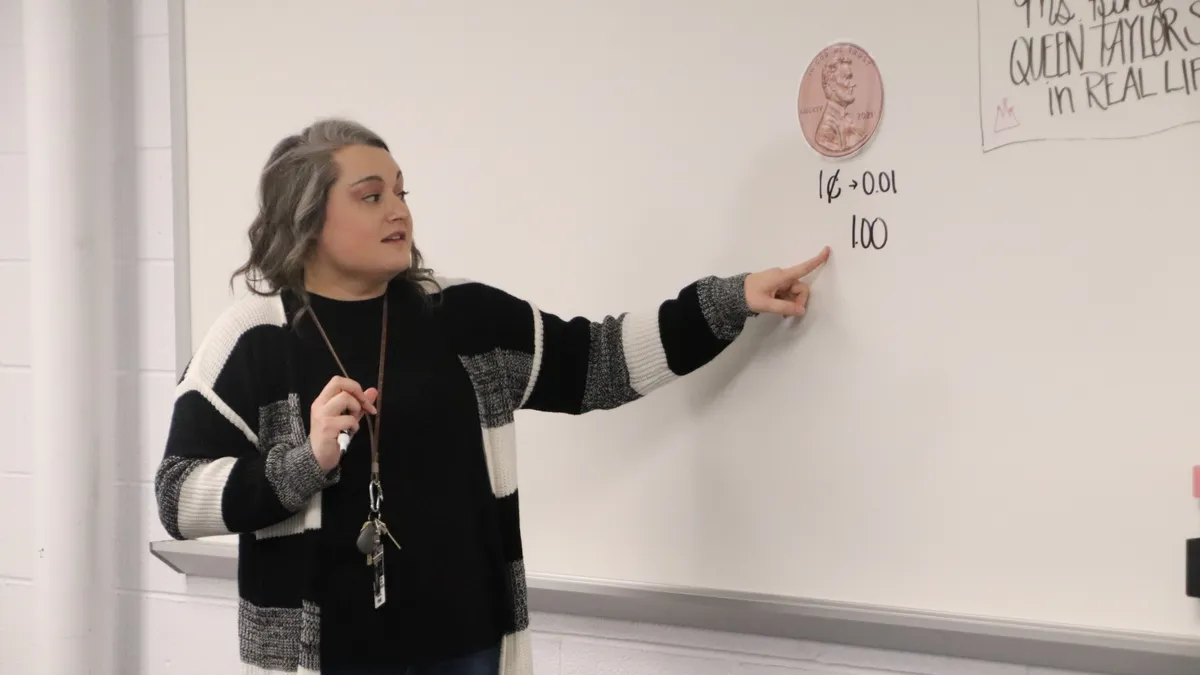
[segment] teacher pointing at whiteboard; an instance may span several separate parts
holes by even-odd
[[[333,119],[319,122],[277,143],[260,177],[260,210],[249,228],[250,256],[239,271],[252,291],[227,309],[208,330],[178,385],[166,448],[154,481],[159,513],[167,532],[179,539],[236,533],[239,537],[239,641],[243,673],[323,673],[327,675],[528,675],[532,672],[518,501],[514,415],[519,408],[574,414],[628,404],[711,361],[739,335],[746,319],[760,313],[801,316],[810,295],[804,278],[828,259],[829,249],[793,267],[695,281],[650,311],[603,318],[561,318],[483,282],[439,279],[422,265],[402,172],[382,138],[355,122]]]

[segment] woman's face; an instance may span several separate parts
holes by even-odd
[[[340,149],[333,154],[341,175],[329,191],[324,224],[312,263],[312,276],[338,279],[338,284],[366,285],[370,286],[385,283],[410,266],[412,245],[412,217],[407,205],[403,175],[389,151],[370,146],[357,145]]]

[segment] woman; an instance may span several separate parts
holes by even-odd
[[[162,524],[179,539],[239,533],[239,651],[245,673],[528,675],[531,669],[516,473],[513,413],[520,408],[576,414],[629,403],[716,358],[755,313],[801,316],[810,291],[801,279],[827,259],[829,250],[793,268],[696,281],[649,313],[565,320],[495,288],[469,281],[448,282],[431,276],[415,246],[402,172],[379,136],[351,121],[324,120],[277,144],[260,178],[261,208],[249,230],[251,254],[239,273],[253,292],[223,312],[202,341],[179,384],[165,452],[154,483]]]

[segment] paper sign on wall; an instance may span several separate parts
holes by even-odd
[[[1200,0],[979,0],[980,111],[983,151],[989,151],[1012,143],[1041,140],[1133,138],[1200,121]]]

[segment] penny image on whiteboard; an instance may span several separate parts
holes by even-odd
[[[865,50],[851,43],[840,42],[828,46],[818,53],[809,65],[801,81],[798,98],[798,115],[802,131],[809,145],[818,153],[829,158],[846,158],[859,152],[873,136],[880,122],[883,110],[883,88],[880,74],[875,62]]]

